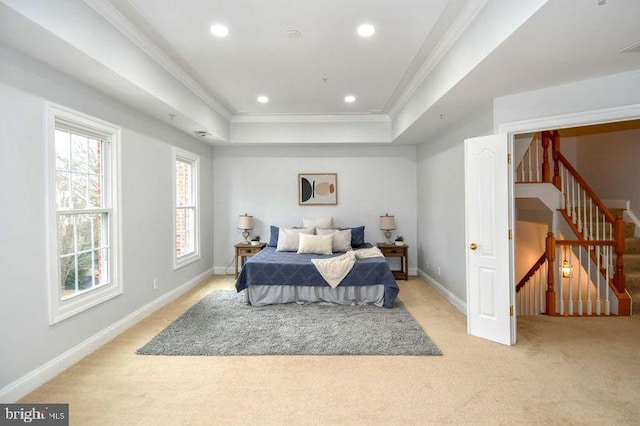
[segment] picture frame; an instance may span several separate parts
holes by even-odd
[[[338,200],[337,173],[298,173],[298,205],[337,205]]]

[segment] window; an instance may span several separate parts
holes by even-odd
[[[50,322],[54,324],[122,293],[122,286],[118,266],[119,227],[118,212],[118,152],[120,129],[108,123],[66,108],[48,104],[48,132],[47,143],[49,228],[48,232],[50,256]]]
[[[198,188],[199,156],[174,148],[174,202],[175,207],[174,230],[174,270],[200,259],[199,244],[199,225]]]

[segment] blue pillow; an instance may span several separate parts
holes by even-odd
[[[271,225],[270,228],[270,237],[269,244],[267,244],[271,247],[277,247],[279,232],[279,227],[278,227]]]
[[[355,248],[361,247],[365,245],[365,238],[364,234],[365,226],[361,226],[357,227],[351,228],[351,245],[354,249]]]

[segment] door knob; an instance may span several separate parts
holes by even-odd
[[[472,250],[476,250],[478,246],[477,245],[476,243],[471,243],[470,245],[470,249]]]

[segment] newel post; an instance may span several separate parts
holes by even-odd
[[[541,134],[542,149],[543,157],[542,168],[542,172],[543,182],[547,183],[551,183],[551,174],[550,167],[548,150],[549,144],[549,132],[544,130]]]
[[[548,232],[545,242],[545,251],[547,262],[547,272],[548,276],[547,279],[546,304],[547,315],[551,316],[555,316],[556,312],[556,302],[554,285],[555,281],[555,263],[554,265],[556,250],[556,241],[552,232]]]
[[[616,243],[615,247],[616,255],[616,262],[613,280],[617,291],[621,293],[624,292],[626,284],[625,281],[624,268],[623,255],[625,248],[625,225],[624,221],[621,217],[617,217],[614,223],[614,232]]]
[[[560,136],[558,130],[554,130],[552,133],[552,148],[554,164],[553,184],[559,189],[561,188],[561,180],[559,162],[557,154],[560,152]]]

